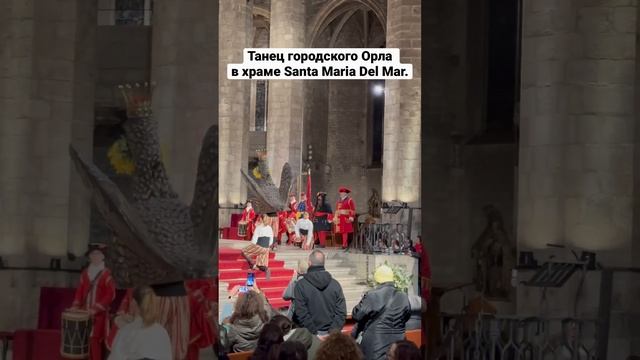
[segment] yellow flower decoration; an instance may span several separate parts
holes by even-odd
[[[119,138],[109,149],[107,155],[109,159],[111,165],[118,174],[133,175],[135,168],[135,164],[128,153],[128,149],[126,141],[124,138]]]
[[[259,170],[259,167],[255,167],[252,172],[254,177],[254,178],[258,179],[262,179],[262,175]]]

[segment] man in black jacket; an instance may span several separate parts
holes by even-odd
[[[297,324],[307,329],[314,334],[325,335],[332,330],[336,330],[340,331],[344,325],[346,317],[346,304],[343,292],[341,286],[324,268],[325,256],[323,252],[319,250],[314,250],[309,256],[309,267],[307,273],[296,285],[294,292],[294,301],[295,311],[294,318]]]

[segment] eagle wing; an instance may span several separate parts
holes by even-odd
[[[107,257],[108,264],[118,285],[122,287],[129,287],[147,284],[178,281],[182,280],[182,276],[156,248],[153,244],[147,228],[141,219],[136,209],[109,178],[93,164],[84,161],[74,148],[70,146],[70,155],[81,178],[90,191],[97,208],[103,217],[107,225],[115,233],[115,239]]]
[[[283,167],[281,172],[279,193],[281,201],[286,204],[292,187],[294,178],[293,173],[291,167],[288,162],[283,165]]]

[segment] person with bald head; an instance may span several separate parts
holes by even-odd
[[[346,317],[346,303],[342,288],[338,282],[325,269],[325,254],[319,250],[313,250],[308,258],[308,263],[309,267],[305,276],[298,281],[295,287],[294,294],[294,303],[295,311],[294,318],[298,325],[308,329],[311,333],[323,336],[327,335],[330,331],[335,330],[340,331],[344,325]]]

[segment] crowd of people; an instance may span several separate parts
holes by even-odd
[[[389,359],[420,359],[420,351],[413,343],[405,341],[405,333],[412,310],[408,295],[395,287],[393,270],[385,265],[379,267],[373,275],[377,286],[366,293],[351,312],[355,325],[350,334],[342,334],[347,317],[346,302],[342,287],[325,268],[325,254],[318,248],[310,253],[306,262],[299,262],[297,272],[282,296],[293,301],[286,314],[280,314],[270,306],[267,298],[256,283],[250,287],[235,287],[231,292],[231,296],[236,298],[232,314],[223,320],[220,342],[221,348],[226,352],[253,351],[253,359],[370,359],[374,360]]]

